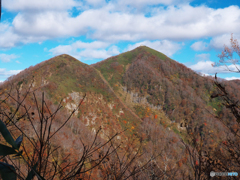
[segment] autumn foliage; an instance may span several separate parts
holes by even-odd
[[[209,179],[211,171],[227,172],[239,170],[239,110],[238,99],[240,99],[240,81],[226,81],[210,77],[204,77],[181,64],[169,58],[163,54],[143,46],[117,56],[112,57],[90,66],[80,62],[68,55],[61,55],[24,70],[20,74],[11,77],[0,86],[0,96],[1,100],[0,115],[15,138],[24,133],[24,140],[21,147],[22,153],[19,159],[15,160],[10,157],[1,157],[2,161],[12,164],[16,164],[19,179],[26,179],[26,176],[38,162],[40,163],[36,169],[40,175],[48,179],[134,179],[144,180],[149,179]],[[227,58],[231,58],[234,52],[239,54],[239,47],[236,40],[231,38],[232,48],[226,47],[223,53],[219,56],[222,62]],[[10,86],[14,87],[10,92]]]

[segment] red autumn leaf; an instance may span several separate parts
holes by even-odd
[[[195,164],[197,167],[199,165],[198,161],[196,161]]]

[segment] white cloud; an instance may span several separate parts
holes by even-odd
[[[13,59],[17,58],[19,57],[13,54],[0,54],[0,60],[3,62],[9,62]]]
[[[208,76],[212,76],[206,73],[204,73],[198,72],[198,74],[204,77]]]
[[[108,52],[113,55],[120,54],[119,49],[117,46],[113,45],[108,49]]]
[[[154,42],[148,41],[144,41],[137,43],[133,45],[129,45],[127,49],[125,50],[128,51],[129,51],[138,47],[141,45],[144,45],[156,50],[162,53],[163,53],[168,56],[171,56],[179,50],[181,49],[182,45],[177,43],[172,42],[167,40],[162,40],[164,41],[152,41]]]
[[[56,47],[49,50],[49,52],[50,52],[54,55],[66,54],[70,54],[73,50],[73,48],[69,45],[60,45]]]
[[[110,44],[105,42],[99,41],[95,41],[88,43],[80,41],[77,41],[71,45],[73,48],[78,48],[80,49],[85,48],[96,49],[101,48],[105,48],[109,46]]]
[[[191,45],[191,48],[196,51],[203,51],[208,49],[208,43],[202,41],[198,41],[194,43]]]
[[[41,36],[30,36],[26,34],[27,35],[21,35],[14,30],[13,25],[12,27],[9,23],[3,22],[4,23],[0,23],[0,49],[4,49],[4,50],[24,44],[35,42],[42,41],[46,40],[48,38]]]
[[[10,11],[29,11],[33,12],[40,11],[52,10],[57,11],[61,11],[69,9],[75,6],[80,6],[82,3],[78,1],[70,0],[33,0],[5,0],[7,1],[3,1],[3,7]]]
[[[97,6],[106,4],[105,0],[86,0],[86,3],[90,5]]]
[[[206,53],[207,54],[204,53],[202,54],[196,54],[195,56],[197,61],[204,61],[209,60],[210,56],[210,54]]]
[[[23,70],[7,70],[4,68],[0,68],[0,80],[4,80],[13,75],[17,74],[21,71]]]
[[[240,78],[238,77],[228,77],[224,79],[231,81],[229,80],[236,80],[236,79],[240,80]]]
[[[221,9],[214,9],[203,6],[193,7],[188,4],[178,4],[181,0],[147,0],[130,1],[123,0],[118,3],[110,2],[100,8],[90,9],[81,6],[81,2],[71,0],[67,1],[63,0],[40,0],[33,1],[27,0],[13,0],[5,2],[4,8],[14,11],[21,11],[14,19],[11,26],[3,27],[6,29],[0,32],[0,47],[12,47],[23,44],[42,41],[49,39],[84,35],[88,38],[94,39],[100,41],[106,41],[111,43],[119,41],[135,41],[163,39],[176,40],[196,39],[210,37],[215,37],[230,33],[239,33],[240,25],[240,10],[238,6],[232,6]],[[133,6],[139,4],[149,5],[160,4],[170,5],[166,8],[161,7],[147,8],[141,12],[136,13],[133,11],[118,10],[118,6],[120,2],[124,5]],[[74,6],[85,9],[76,17],[71,17],[71,13],[67,11]],[[104,2],[94,0],[86,2],[95,4]],[[150,13],[152,17],[145,17],[145,13]],[[193,45],[193,48],[199,49],[198,45]],[[216,45],[213,40],[211,46]],[[177,3],[177,6],[171,5]]]
[[[207,43],[203,41],[198,41],[192,44],[191,47],[193,50],[198,51],[204,51],[214,49],[218,51],[221,50],[223,50],[225,45],[229,47],[231,47],[230,39],[231,37],[231,33],[221,35],[212,37],[212,38],[210,42],[211,43]],[[236,38],[239,43],[240,41],[240,34],[237,33],[232,35],[235,40]]]
[[[97,41],[95,41],[88,43],[80,41],[77,41],[69,45],[60,45],[56,47],[49,50],[49,52],[50,52],[55,55],[64,54],[72,54],[70,53],[75,52],[81,49],[94,49],[105,48],[109,46],[110,44],[105,42]]]
[[[239,69],[240,69],[240,65],[235,64],[237,65],[232,64],[227,66],[229,70],[236,72],[239,72],[238,68]],[[225,65],[225,69],[228,69],[226,67]]]
[[[0,23],[0,33],[5,32],[7,29],[8,31],[8,29],[10,25],[9,23]]]
[[[87,60],[94,59],[105,59],[112,56],[120,53],[116,47],[114,47],[116,46],[112,47],[108,50],[102,49],[98,50],[88,49],[82,51],[78,53],[77,52],[77,56],[78,56]]]
[[[16,46],[19,42],[20,38],[17,34],[13,33],[13,31],[11,25],[8,23],[0,23],[0,48],[4,49],[9,48]]]
[[[69,45],[60,45],[56,47],[49,50],[53,55],[68,54],[78,59],[82,59],[83,58],[84,60],[93,59],[100,59],[98,58],[104,59],[109,57],[120,53],[118,47],[116,46],[110,46],[110,44],[105,42],[99,41],[95,41],[88,43],[80,41],[77,41]],[[105,49],[103,48],[107,48],[107,50]]]
[[[225,34],[218,36],[217,36],[213,38],[212,39],[210,42],[209,46],[212,48],[219,50],[223,50],[224,49],[224,45],[228,46],[229,48],[231,45],[230,40],[231,36],[230,32],[229,34]],[[240,34],[233,34],[233,38],[238,40],[239,43],[240,41]]]
[[[216,73],[217,69],[211,66],[213,65],[210,65],[214,63],[211,61],[199,61],[198,63],[190,66],[188,67],[195,71],[200,72],[206,74],[211,74]]]
[[[62,36],[66,36],[77,35],[77,31],[73,28],[75,27],[76,29],[77,24],[74,24],[77,22],[74,22],[74,18],[69,18],[69,16],[67,12],[62,12],[46,11],[48,12],[33,13],[29,13],[29,12],[18,14],[14,19],[12,23],[14,27],[14,32],[21,35],[26,36],[26,35],[30,36],[34,36],[39,38],[42,37],[53,38]]]
[[[229,73],[230,71],[228,70],[235,71],[237,71],[237,68],[233,65],[232,64],[227,66],[222,66],[214,67],[211,65],[215,63],[211,61],[200,61],[196,63],[196,64],[188,66],[188,67],[197,72],[200,72],[206,74],[224,73]],[[240,69],[240,68],[239,64],[237,67]],[[227,69],[228,66],[229,70]]]

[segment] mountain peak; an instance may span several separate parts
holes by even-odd
[[[67,54],[62,54],[54,57],[58,57],[69,58],[75,58]]]
[[[58,58],[63,59],[76,61],[80,61],[79,60],[67,54],[60,54],[62,55],[58,55],[48,60],[56,59],[60,59]]]
[[[83,66],[88,65],[71,56],[67,54],[60,54],[62,55],[58,55],[47,60],[40,63],[39,62],[39,66],[41,63],[42,65],[55,64],[57,67],[59,64],[60,63],[64,64],[63,63],[67,65],[72,65],[74,64],[80,66],[78,65]]]
[[[163,60],[166,60],[164,59],[168,58],[168,56],[156,50],[144,45],[141,45],[136,48],[130,51],[126,52],[127,53],[137,53],[135,54],[145,53],[149,55],[152,55],[158,57]]]

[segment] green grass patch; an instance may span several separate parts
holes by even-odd
[[[181,134],[179,130],[175,127],[173,127],[172,130],[177,134],[181,136]]]

